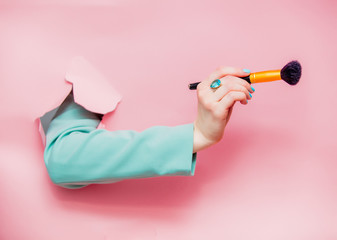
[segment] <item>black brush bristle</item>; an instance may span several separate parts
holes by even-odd
[[[302,68],[299,62],[297,61],[292,61],[287,64],[281,69],[281,78],[289,84],[291,85],[295,85],[298,83],[301,76],[302,70]]]

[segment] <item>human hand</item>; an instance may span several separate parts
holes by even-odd
[[[212,145],[220,141],[223,136],[225,128],[229,120],[235,103],[238,101],[242,104],[246,105],[251,98],[251,94],[255,91],[248,82],[238,77],[248,76],[251,71],[230,67],[220,67],[210,75],[208,78],[200,83],[197,88],[198,104],[198,112],[197,117],[194,123],[194,133],[193,152],[196,152]],[[211,89],[210,86],[215,79],[221,79],[221,86],[217,89]]]

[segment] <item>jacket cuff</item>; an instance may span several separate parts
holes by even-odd
[[[171,143],[167,144],[167,154],[171,155],[169,163],[172,167],[173,172],[171,173],[168,172],[162,175],[173,175],[190,176],[194,176],[195,172],[197,153],[193,153],[194,124],[192,122],[191,124],[179,125],[180,126],[171,127],[170,131],[172,135],[171,139],[172,139]],[[170,169],[169,167],[166,169]]]

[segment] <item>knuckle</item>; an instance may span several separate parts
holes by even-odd
[[[234,96],[233,92],[229,92],[226,96],[228,99],[229,100],[234,100]]]
[[[230,102],[234,101],[233,95],[231,94],[227,94],[226,97],[228,102]]]
[[[230,66],[227,66],[222,69],[228,74],[231,73],[229,74],[234,74],[232,73],[236,72],[235,68]]]
[[[229,66],[220,66],[217,68],[217,72],[218,71],[223,74],[228,74],[232,72],[233,72],[233,68]]]
[[[240,100],[244,100],[248,98],[247,97],[246,93],[242,92],[241,92],[240,96]]]
[[[241,86],[240,85],[239,90],[245,94],[247,93],[247,89],[243,86]]]
[[[223,85],[225,85],[230,86],[231,78],[232,77],[228,75],[224,77],[221,79]]]
[[[250,89],[250,84],[246,81],[242,79],[241,79],[243,82],[244,87],[248,89],[249,87]]]

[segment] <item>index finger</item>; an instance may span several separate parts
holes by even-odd
[[[243,69],[234,67],[218,67],[214,72],[210,74],[208,78],[200,83],[201,86],[198,86],[199,89],[210,89],[209,87],[214,80],[219,79],[228,75],[230,75],[238,77],[244,77],[249,75],[250,73],[251,72],[247,69]]]

